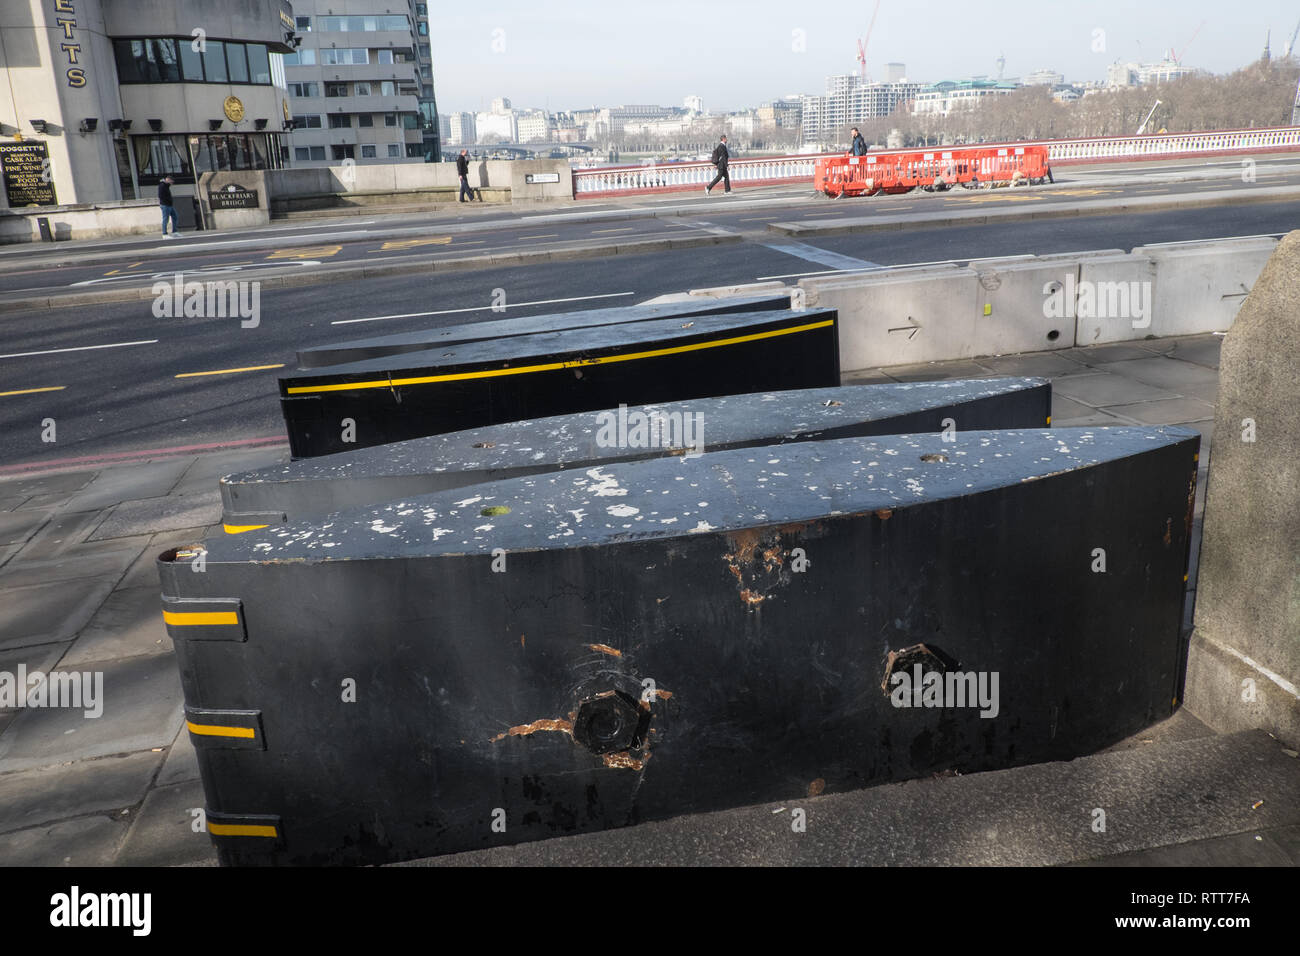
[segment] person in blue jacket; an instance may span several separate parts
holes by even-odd
[[[854,127],[851,131],[853,135],[850,151],[850,155],[857,156],[862,156],[867,154],[868,150],[867,145],[858,128]]]

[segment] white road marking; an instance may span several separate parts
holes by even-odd
[[[0,354],[0,359],[24,357],[92,350],[132,346],[148,344],[157,344],[159,339],[128,342],[66,348],[6,354]]]
[[[361,323],[392,319],[465,313],[491,310],[493,306],[486,306],[391,315],[332,321],[330,325],[340,325]],[[635,292],[622,292],[616,293],[511,303],[504,304],[501,309],[516,308],[527,306],[565,303],[588,300],[632,296]]]
[[[791,241],[784,242],[767,241],[759,243],[765,247],[793,256],[824,265],[836,266],[842,270],[866,270],[884,268],[880,264],[847,256],[821,249],[804,243]]]

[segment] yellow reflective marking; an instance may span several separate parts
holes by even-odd
[[[802,332],[832,326],[834,319],[799,326],[681,346],[603,357],[514,368],[496,369],[473,372],[400,379],[327,385],[288,387],[288,394],[368,389],[507,376],[615,363],[708,349]]]
[[[435,237],[383,242],[380,251],[387,251],[407,249],[429,244],[448,244],[452,242],[452,235]]]
[[[218,836],[248,836],[269,837],[273,838],[277,836],[277,831],[274,826],[264,825],[246,825],[222,824],[209,822],[208,827],[210,834]]]
[[[238,625],[238,616],[236,612],[179,612],[164,610],[163,616],[166,623],[179,626]]]
[[[0,392],[0,397],[18,395],[48,392],[60,390],[64,390],[67,386],[58,386],[56,387],[45,387],[17,390],[12,391]]]
[[[284,367],[284,363],[258,366],[186,373],[181,373],[174,376],[176,379],[191,377],[198,377],[246,372],[253,371],[277,369]]]
[[[313,259],[329,257],[335,255],[341,251],[341,245],[322,245],[322,246],[295,248],[277,250],[268,256],[267,260],[282,259]]]
[[[224,524],[224,529],[227,534],[240,534],[249,531],[262,529],[269,526],[265,524],[251,525],[236,525]]]
[[[251,739],[255,737],[255,728],[235,727],[216,725],[201,725],[186,721],[187,726],[190,732],[198,735],[235,737]]]
[[[1050,415],[1047,416],[1047,423],[1050,427],[1052,419]]]

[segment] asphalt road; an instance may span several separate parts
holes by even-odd
[[[282,367],[293,367],[297,347],[500,317],[490,307],[496,290],[503,290],[508,316],[634,303],[667,292],[827,271],[823,254],[885,264],[1131,247],[1147,243],[1287,232],[1300,220],[1300,201],[1020,222],[1015,224],[825,237],[807,242],[793,252],[774,249],[771,234],[747,233],[745,242],[691,249],[449,273],[418,274],[262,291],[258,326],[242,329],[238,318],[156,318],[149,300],[0,315],[0,467],[166,448],[282,438],[275,377]],[[826,205],[814,202],[808,204],[824,217]],[[663,229],[675,217],[646,227]],[[707,223],[725,223],[712,212]]]

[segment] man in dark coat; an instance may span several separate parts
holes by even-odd
[[[457,170],[460,181],[460,192],[458,202],[466,202],[465,196],[468,194],[471,201],[473,200],[474,194],[468,183],[469,162],[467,149],[462,149],[456,161]]]
[[[170,187],[174,182],[171,176],[164,176],[159,183],[159,200],[162,216],[162,228],[164,237],[174,237],[179,225],[179,218],[174,206],[174,202]],[[173,232],[168,233],[168,224],[170,218]]]
[[[706,188],[706,194],[710,193],[712,188],[720,181],[724,182],[725,188],[725,194],[730,194],[731,190],[728,168],[729,152],[726,143],[727,137],[723,134],[713,153],[711,159],[718,171],[716,176]]]
[[[851,131],[853,135],[850,152],[851,156],[862,156],[867,154],[868,150],[867,144],[857,128],[855,126]]]

